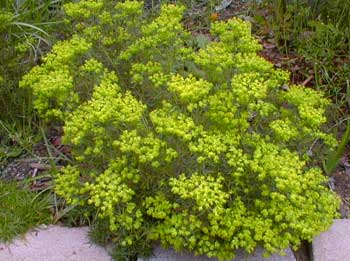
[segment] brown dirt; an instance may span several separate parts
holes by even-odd
[[[30,179],[34,179],[30,184],[30,189],[33,191],[43,190],[49,186],[51,181],[51,177],[54,170],[53,168],[60,169],[65,163],[63,156],[70,158],[70,147],[62,144],[61,141],[61,137],[62,133],[54,133],[50,131],[48,139],[48,146],[42,141],[34,145],[32,153],[27,153],[11,161],[1,172],[1,179],[8,181],[21,181]],[[54,166],[51,164],[54,163]]]
[[[342,218],[349,218],[349,208],[350,188],[350,175],[344,170],[338,170],[332,176],[334,184],[334,189],[336,193],[340,196],[341,200],[340,213]]]

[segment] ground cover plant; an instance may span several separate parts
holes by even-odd
[[[79,206],[85,216],[96,217],[93,237],[101,242],[112,241],[116,244],[114,256],[118,259],[148,254],[153,242],[160,241],[162,245],[222,259],[234,258],[234,250],[242,248],[251,253],[260,244],[270,253],[282,251],[290,245],[297,248],[301,240],[310,240],[330,225],[338,207],[337,197],[326,186],[327,180],[309,152],[312,146],[314,154],[321,153],[323,146],[335,146],[336,142],[333,137],[321,130],[326,121],[325,110],[329,103],[320,92],[289,84],[289,73],[275,68],[255,53],[262,48],[251,35],[249,24],[236,18],[211,24],[211,39],[203,46],[199,46],[181,22],[184,10],[181,5],[163,5],[158,15],[144,11],[143,1],[81,1],[65,5],[69,24],[73,24],[74,35],[69,39],[56,44],[40,65],[32,69],[21,81],[21,87],[32,89],[35,108],[46,121],[62,122],[64,129],[64,142],[71,145],[73,161],[56,176],[56,192],[67,200],[68,204]]]

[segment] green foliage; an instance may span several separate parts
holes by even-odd
[[[33,91],[36,109],[47,120],[60,120],[64,125],[64,141],[72,146],[74,164],[66,167],[56,176],[56,191],[71,204],[90,207],[90,215],[98,217],[93,235],[96,241],[103,242],[111,238],[116,243],[115,258],[134,258],[138,254],[148,255],[152,241],[159,240],[163,245],[223,259],[233,258],[235,249],[242,248],[251,253],[259,243],[270,253],[281,251],[289,245],[297,247],[301,240],[310,240],[330,225],[337,209],[338,198],[325,187],[326,179],[319,168],[312,166],[313,159],[307,155],[307,150],[316,138],[331,146],[335,145],[334,138],[320,130],[326,120],[324,113],[328,102],[320,92],[296,86],[281,87],[288,84],[289,74],[281,70],[275,70],[272,65],[256,54],[260,47],[250,32],[250,25],[238,19],[213,23],[211,27],[212,41],[198,49],[190,44],[194,42],[181,23],[184,7],[177,5],[163,5],[158,16],[154,17],[143,13],[143,3],[137,1],[113,2],[100,0],[71,3],[65,6],[70,21],[74,26],[75,34],[71,39],[58,43],[42,64],[25,76],[21,84]],[[109,230],[105,238],[98,233],[100,228]]]
[[[70,107],[77,103],[77,95],[72,94],[73,90],[73,80],[71,75],[73,70],[72,66],[75,60],[80,58],[80,54],[84,54],[89,48],[89,44],[83,39],[75,37],[68,42],[62,42],[58,44],[53,48],[52,52],[43,59],[46,66],[36,67],[32,70],[33,73],[24,76],[20,84],[33,86],[34,94],[37,98],[34,102],[35,107],[42,115],[44,111],[48,111],[49,106],[64,107]],[[49,110],[47,117],[64,117],[59,110]],[[70,96],[70,100],[66,98]]]
[[[19,88],[18,83],[21,77],[31,69],[38,61],[41,56],[48,51],[52,41],[55,39],[54,35],[48,35],[56,29],[59,25],[59,17],[62,4],[65,0],[42,0],[44,1],[30,0],[15,1],[9,0],[2,0],[0,8],[0,105],[1,109],[0,116],[1,120],[17,120],[26,117],[33,117],[32,113],[31,98],[30,92]]]
[[[51,221],[50,217],[50,213],[48,210],[50,204],[46,197],[36,197],[35,194],[29,192],[18,188],[15,183],[6,183],[0,180],[0,241],[7,242],[11,241],[16,236],[26,233],[29,229],[41,224],[48,223]]]
[[[193,31],[200,31],[207,30],[210,26],[211,15],[219,11],[222,1],[220,0],[144,0],[144,7],[148,9],[153,12],[159,9],[162,4],[171,4],[184,5],[186,8],[184,15],[184,19],[187,26]]]
[[[337,28],[342,29],[348,32],[349,32],[350,26],[350,8],[349,4],[347,0],[324,0],[317,4],[317,1],[314,1],[313,6],[313,10],[314,16],[319,15],[323,16],[322,17],[323,21],[330,23],[336,26]]]
[[[267,3],[273,11],[272,19],[267,19],[271,26],[275,36],[276,42],[284,53],[291,53],[296,52],[304,57],[314,75],[316,88],[325,92],[327,96],[332,97],[339,111],[335,118],[340,117],[342,119],[346,117],[343,112],[344,108],[348,107],[349,101],[348,91],[350,67],[350,47],[349,43],[350,29],[350,6],[347,0],[265,0],[264,3]]]
[[[347,29],[341,29],[331,23],[324,23],[316,21],[309,23],[313,31],[309,36],[301,39],[298,48],[299,53],[303,55],[306,59],[306,60],[314,65],[315,80],[316,88],[324,91],[335,100],[338,107],[348,107],[349,103],[348,90],[348,76],[350,72],[350,56],[349,33],[350,27]]]
[[[350,26],[350,8],[347,0],[266,0],[262,2],[270,4],[274,14],[273,17],[273,21],[275,32],[278,36],[288,41],[298,41],[298,35],[305,29],[309,27],[309,21],[318,21],[332,25],[340,30],[344,31],[344,36],[348,34]]]

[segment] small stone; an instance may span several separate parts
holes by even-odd
[[[318,261],[350,261],[350,219],[336,219],[333,224],[328,231],[322,233],[314,239],[312,246],[313,250],[313,260]]]
[[[195,256],[192,254],[187,252],[179,253],[175,252],[173,249],[169,249],[165,250],[160,247],[156,247],[154,251],[154,256],[147,260],[152,261],[165,261],[163,260],[170,261],[214,261],[218,260],[214,258],[209,258],[205,256]],[[286,256],[281,256],[276,254],[272,255],[268,258],[263,257],[264,250],[259,246],[253,254],[248,254],[243,251],[236,251],[236,257],[233,261],[292,261],[296,261],[293,252],[289,247],[286,251]],[[138,261],[146,261],[145,259],[139,258]]]
[[[284,84],[281,88],[283,89],[281,90],[288,91],[289,91],[289,86],[286,84]]]
[[[105,249],[89,242],[87,227],[71,228],[50,225],[45,229],[39,229],[31,231],[25,235],[24,239],[16,239],[10,244],[0,244],[0,260],[13,261],[36,261],[40,260],[51,261],[111,261],[111,258]]]
[[[275,67],[280,68],[282,67],[282,64],[281,63],[277,63],[276,62]]]

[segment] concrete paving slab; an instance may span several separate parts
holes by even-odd
[[[203,256],[195,256],[190,253],[176,253],[173,249],[169,249],[165,250],[160,247],[156,247],[154,251],[154,257],[147,260],[152,261],[214,261],[218,260],[214,258],[210,258]],[[248,255],[243,251],[239,251],[236,253],[236,257],[233,261],[296,261],[293,252],[289,247],[286,251],[286,255],[284,256],[277,255],[273,255],[268,258],[263,258],[263,254],[264,252],[262,248],[257,248],[254,254]],[[139,258],[138,261],[145,261],[145,259]]]
[[[313,261],[350,261],[350,219],[336,219],[333,224],[329,230],[321,234],[315,238],[312,244],[313,254]]]
[[[3,261],[111,261],[110,257],[104,248],[91,244],[88,238],[88,227],[74,228],[70,228],[51,225],[46,228],[42,228],[37,230],[33,230],[25,235],[24,239],[16,239],[10,245],[0,244],[0,260]]]
[[[110,261],[112,260],[105,249],[90,243],[88,237],[88,227],[74,228],[70,228],[50,225],[45,228],[37,229],[30,232],[25,235],[24,239],[16,239],[10,245],[0,244],[0,261],[6,260],[7,261]],[[151,261],[213,261],[217,259],[200,256],[195,256],[190,253],[178,253],[171,249],[164,250],[160,247],[156,247],[154,251],[155,256],[149,259]],[[254,254],[248,255],[242,251],[238,251],[235,261],[296,261],[293,252],[288,248],[285,256],[273,255],[268,258],[263,258],[263,252],[262,248],[258,248]],[[139,258],[138,261],[142,261],[145,259]]]

